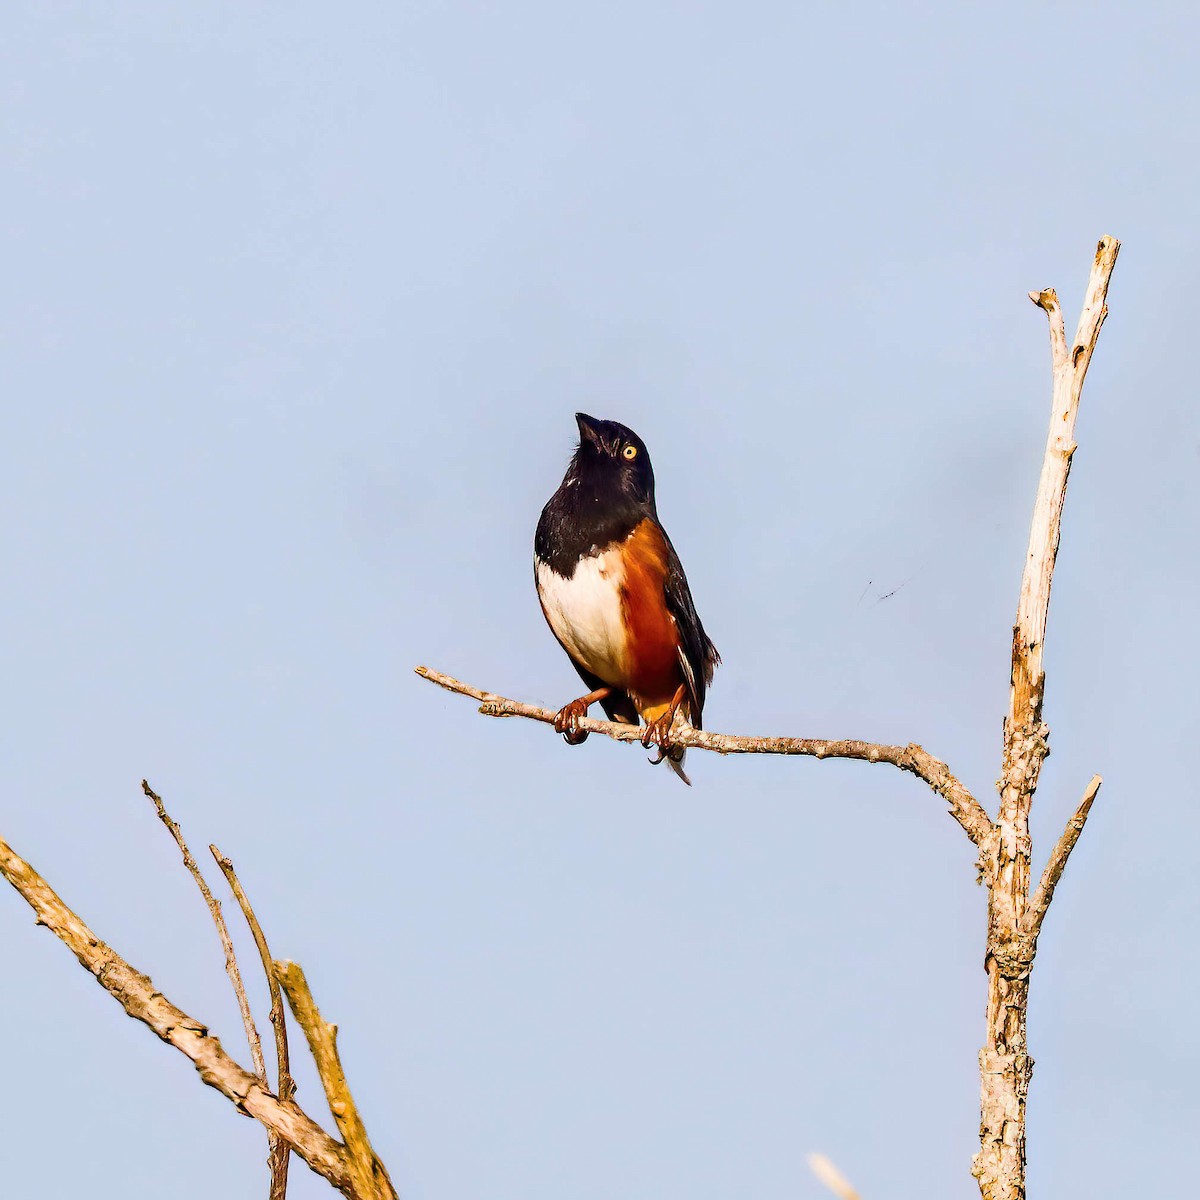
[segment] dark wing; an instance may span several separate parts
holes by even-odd
[[[697,729],[702,728],[702,713],[707,685],[711,684],[714,670],[721,660],[716,648],[708,637],[698,616],[682,564],[666,532],[659,527],[667,550],[666,563],[667,571],[664,585],[667,607],[675,620],[680,639],[679,658],[688,692],[691,723]]]

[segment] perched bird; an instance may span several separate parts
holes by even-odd
[[[690,784],[682,768],[684,748],[672,743],[671,731],[679,712],[696,728],[701,728],[705,693],[720,658],[699,620],[681,563],[657,516],[653,470],[644,442],[625,425],[576,413],[580,442],[560,486],[543,509],[535,535],[535,580],[544,617],[589,690],[587,694],[565,705],[556,715],[555,728],[574,746],[587,738],[577,725],[592,703],[599,702],[610,719],[635,725],[644,720],[643,746],[655,744],[678,776]]]

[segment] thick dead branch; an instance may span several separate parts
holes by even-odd
[[[210,912],[224,952],[226,972],[234,990],[246,1035],[255,1071],[263,1085],[267,1086],[266,1070],[259,1036],[244,987],[233,944],[224,919],[220,902],[213,895],[186,843],[179,825],[169,815],[160,796],[143,779],[142,784],[143,792],[154,804],[158,817],[170,833],[181,852],[184,865],[192,876]]]
[[[773,754],[845,759],[888,764],[915,775],[946,800],[951,814],[977,846],[982,844],[992,831],[992,823],[981,805],[941,760],[935,758],[918,745],[885,745],[856,740],[838,740],[732,735],[684,727],[671,734],[674,740],[683,746],[713,751],[720,754]],[[474,687],[428,667],[416,666],[415,673],[447,690],[480,700],[479,713],[494,717],[521,717],[552,725],[556,712],[550,709],[509,699]],[[584,717],[577,722],[580,731],[602,734],[621,742],[638,742],[643,730],[632,725]]]
[[[1034,927],[1041,919],[1029,910],[1031,848],[1028,814],[1047,752],[1049,729],[1041,722],[1044,693],[1044,642],[1067,483],[1075,448],[1074,430],[1084,381],[1106,312],[1105,299],[1120,244],[1107,236],[1098,243],[1075,339],[1068,347],[1060,304],[1053,288],[1028,294],[1048,317],[1053,379],[1050,426],[1036,497],[1012,643],[1010,705],[1005,722],[997,834],[981,857],[981,872],[990,892],[986,962],[989,979],[985,1042],[980,1054],[981,1084],[980,1149],[972,1166],[984,1200],[1025,1200],[1025,1106],[1033,1065],[1027,1049],[1026,1026],[1029,978],[1036,947]],[[1042,898],[1048,906],[1053,883]]]
[[[286,995],[294,1016],[304,1031],[324,1088],[328,1104],[349,1153],[350,1165],[359,1191],[365,1196],[377,1196],[384,1200],[398,1200],[386,1170],[372,1148],[352,1094],[347,1084],[337,1048],[337,1027],[324,1021],[318,1009],[301,967],[297,963],[276,961],[273,965],[274,972]]]
[[[295,1093],[295,1085],[290,1073],[289,1050],[281,989],[272,967],[272,960],[265,936],[247,896],[236,874],[231,859],[221,854],[215,845],[210,845],[210,851],[225,877],[237,901],[254,939],[267,980],[271,1002],[269,1017],[273,1028],[277,1061],[277,1094],[282,1101],[289,1101]],[[285,1200],[291,1147],[275,1134],[269,1134],[269,1164],[271,1173],[270,1200]]]
[[[1023,932],[1036,941],[1044,918],[1070,855],[1079,839],[1095,798],[1102,784],[1101,776],[1097,775],[1090,781],[1079,806],[1062,833],[1051,854],[1032,900],[1023,917]]]
[[[352,1200],[385,1200],[379,1193],[358,1190],[347,1149],[329,1135],[292,1101],[284,1102],[268,1090],[259,1079],[235,1062],[203,1025],[168,1001],[147,976],[138,972],[96,936],[80,918],[70,910],[40,875],[0,838],[0,872],[35,911],[37,922],[52,931],[130,1016],[148,1026],[161,1039],[176,1048],[194,1064],[202,1080],[285,1141],[317,1173]]]

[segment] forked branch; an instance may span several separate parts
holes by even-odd
[[[6,879],[34,910],[38,923],[53,932],[130,1016],[148,1026],[161,1039],[176,1048],[194,1064],[203,1082],[227,1097],[238,1109],[259,1121],[273,1138],[296,1154],[350,1200],[396,1200],[396,1191],[370,1145],[333,1049],[339,1085],[330,1093],[332,1028],[322,1021],[298,967],[288,963],[285,980],[297,976],[300,982],[295,1013],[318,1056],[318,1067],[336,1119],[347,1136],[347,1145],[337,1141],[295,1103],[284,1043],[281,1058],[281,1096],[272,1093],[264,1080],[246,1070],[227,1054],[207,1027],[172,1004],[150,981],[99,939],[63,901],[34,868],[0,839],[0,876]],[[275,1169],[280,1159],[272,1155],[272,1196],[280,1196],[286,1181],[286,1153],[279,1170]],[[195,864],[173,822],[147,786],[150,795],[194,869]],[[264,955],[267,947],[239,884],[238,893]],[[279,995],[272,970],[273,995]]]
[[[217,1090],[237,1107],[283,1138],[314,1171],[353,1200],[378,1200],[356,1190],[347,1150],[291,1101],[284,1102],[267,1089],[258,1078],[234,1061],[207,1027],[171,1003],[152,982],[105,944],[62,900],[36,870],[0,838],[0,872],[33,909],[39,923],[52,931],[130,1016],[148,1026],[161,1039],[176,1048],[194,1064],[203,1082]]]
[[[980,864],[989,899],[986,965],[989,977],[985,1040],[980,1052],[981,1084],[980,1150],[972,1166],[984,1200],[1025,1200],[1025,1115],[1033,1064],[1027,1045],[1028,992],[1038,931],[1069,853],[1077,840],[1100,782],[1096,779],[1054,851],[1040,885],[1031,901],[1031,843],[1029,817],[1042,766],[1049,751],[1049,731],[1042,719],[1045,686],[1044,649],[1053,575],[1059,546],[1066,489],[1075,449],[1074,432],[1084,381],[1106,312],[1105,298],[1120,247],[1115,238],[1102,237],[1097,246],[1074,342],[1068,345],[1062,311],[1053,288],[1028,294],[1048,318],[1052,373],[1051,418],[1035,502],[1012,641],[1009,708],[1005,721],[997,836]]]
[[[1102,237],[1098,244],[1084,303],[1072,346],[1067,345],[1062,311],[1054,288],[1029,293],[1030,299],[1045,311],[1048,320],[1053,378],[1051,419],[1032,521],[1014,633],[1012,687],[1009,718],[1014,725],[1032,727],[1040,720],[1044,681],[1043,654],[1053,573],[1061,536],[1061,522],[1070,468],[1075,449],[1074,430],[1084,383],[1098,336],[1107,314],[1106,295],[1121,244],[1111,237]]]

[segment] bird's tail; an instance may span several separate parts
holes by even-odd
[[[686,755],[686,747],[673,745],[665,753],[660,745],[657,757],[650,759],[651,763],[656,765],[665,761],[675,775],[679,777],[686,785],[691,786],[691,781],[682,766]],[[673,732],[688,727],[690,722],[682,704],[674,711],[671,728]],[[670,707],[664,704],[660,707],[642,710],[641,715],[648,725],[664,716]],[[694,728],[700,728],[699,719]]]
[[[692,782],[683,767],[686,754],[686,748],[677,746],[671,749],[666,756],[666,760],[672,771],[685,784],[690,787]],[[675,731],[690,725],[689,714],[685,714],[683,705],[676,713],[672,726]],[[700,718],[696,719],[695,727],[700,729]]]
[[[691,786],[691,780],[684,770],[683,765],[686,754],[686,748],[675,748],[666,757],[666,761],[671,769],[686,785]]]

